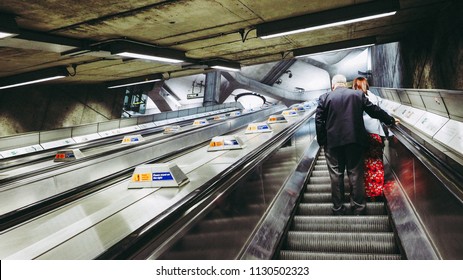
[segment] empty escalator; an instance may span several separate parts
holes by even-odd
[[[370,259],[379,260],[393,260],[404,259],[400,253],[399,246],[394,234],[390,219],[384,202],[367,202],[367,210],[365,216],[354,216],[347,212],[345,216],[333,216],[332,211],[330,180],[323,151],[319,156],[300,203],[294,216],[278,257],[284,260],[316,259],[321,260],[366,260]],[[350,210],[350,205],[346,202],[345,208]],[[346,193],[346,198],[350,194]]]

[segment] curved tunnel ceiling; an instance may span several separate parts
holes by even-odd
[[[209,70],[194,63],[218,58],[246,66],[256,65],[293,58],[292,50],[353,39],[375,36],[378,43],[394,41],[434,22],[436,13],[451,1],[430,1],[414,0],[400,1],[400,10],[393,16],[265,40],[257,37],[255,27],[260,24],[293,18],[303,15],[343,9],[350,6],[379,1],[320,1],[287,0],[283,6],[279,0],[258,1],[250,0],[185,0],[155,1],[139,0],[120,2],[108,0],[96,1],[91,0],[73,1],[30,1],[10,0],[0,2],[0,13],[10,15],[16,20],[19,36],[0,39],[0,78],[56,66],[66,66],[73,73],[72,65],[76,68],[76,75],[59,80],[60,83],[97,83],[158,73],[162,73],[164,77],[176,77],[204,73]],[[194,62],[172,64],[151,62],[140,59],[123,59],[100,47],[105,43],[116,39],[126,39],[183,52]]]

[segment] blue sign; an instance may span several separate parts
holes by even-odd
[[[159,181],[174,180],[172,175],[171,172],[158,172],[156,173],[152,173],[152,181]]]
[[[238,145],[238,141],[236,140],[225,140],[224,143],[224,145]]]
[[[270,128],[266,125],[259,125],[258,128],[258,130],[263,130],[268,129]]]

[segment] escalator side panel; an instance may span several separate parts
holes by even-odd
[[[403,243],[404,249],[409,257],[415,259],[463,259],[463,204],[458,197],[452,194],[438,177],[445,174],[433,174],[427,163],[423,163],[415,154],[410,151],[410,147],[406,147],[402,142],[394,141],[389,141],[385,155],[400,184],[389,190],[386,193],[396,225],[398,233],[406,237]],[[419,220],[414,220],[410,215],[417,215]],[[427,238],[431,238],[431,243],[422,240]],[[421,236],[421,241],[417,238]]]

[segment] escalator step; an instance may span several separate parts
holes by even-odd
[[[280,259],[283,260],[400,260],[402,259],[400,254],[354,254],[356,253],[349,254],[343,253],[345,254],[339,253],[319,253],[294,251],[282,250],[280,253]]]
[[[316,163],[316,165],[325,165],[326,166],[327,165],[326,160],[318,160],[317,158]]]
[[[292,224],[291,231],[307,231],[330,232],[391,232],[392,230],[387,216],[295,216]]]
[[[399,253],[398,249],[395,243],[394,235],[392,232],[384,233],[361,233],[357,232],[353,233],[338,233],[308,232],[288,232],[286,247],[285,249],[297,251],[333,252],[350,253],[388,254],[395,254]]]
[[[328,170],[313,170],[311,176],[314,177],[325,177],[329,178],[329,174]]]
[[[328,166],[327,168],[326,164],[324,165],[316,165],[314,166],[314,170],[328,170]]]
[[[312,184],[330,184],[330,177],[310,177],[309,181],[311,185]]]
[[[331,193],[331,186],[328,182],[328,184],[308,184],[306,189],[306,193]]]
[[[297,211],[297,215],[332,215],[332,203],[300,203]],[[367,203],[366,208],[366,215],[387,215],[384,203],[382,202],[373,202],[371,203]],[[343,203],[347,210],[347,214],[349,214],[350,204],[348,203]]]
[[[326,192],[324,193],[304,193],[301,203],[321,203],[325,202],[326,203],[331,202],[331,193]]]

